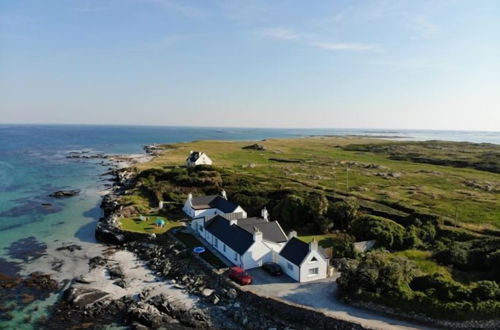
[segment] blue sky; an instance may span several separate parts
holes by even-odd
[[[0,0],[0,123],[77,123],[273,127],[467,129],[500,131],[500,1],[422,0],[339,1],[163,0]]]

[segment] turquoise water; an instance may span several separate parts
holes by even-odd
[[[5,248],[15,241],[32,234],[42,241],[49,241],[63,237],[78,237],[80,228],[95,220],[101,214],[97,207],[100,197],[96,192],[104,188],[101,174],[107,169],[99,164],[100,160],[79,160],[65,158],[68,152],[83,149],[95,152],[114,153],[140,153],[144,145],[163,142],[168,143],[204,139],[220,139],[247,140],[274,137],[287,137],[326,134],[335,135],[355,134],[400,136],[406,139],[434,139],[463,141],[500,143],[500,132],[417,131],[397,130],[329,129],[263,129],[217,128],[154,127],[92,126],[9,125],[0,125],[0,257],[5,256]],[[78,197],[62,200],[56,200],[46,197],[49,193],[62,188],[81,188],[82,192]],[[45,202],[53,203],[52,213],[40,206]]]
[[[105,182],[101,174],[108,169],[100,164],[101,160],[67,159],[66,155],[71,151],[82,150],[115,154],[128,153],[140,153],[144,145],[155,143],[169,143],[205,139],[252,140],[275,137],[289,137],[313,135],[344,135],[348,134],[398,136],[408,139],[424,140],[431,139],[462,141],[500,143],[500,132],[488,132],[416,131],[395,130],[331,129],[263,129],[217,128],[156,127],[78,126],[23,125],[0,125],[0,258],[18,263],[23,269],[31,261],[12,257],[7,249],[13,243],[21,239],[32,236],[49,247],[59,245],[63,242],[89,243],[94,245],[93,230],[97,219],[102,215],[98,206],[101,198],[99,192],[105,188]],[[15,320],[8,322],[0,321],[0,328],[30,328],[31,324],[23,323],[22,318],[33,307],[29,305],[22,311],[15,313]],[[61,200],[53,199],[47,196],[54,190],[67,189],[81,189],[81,194],[75,197]],[[42,308],[32,314],[35,316],[44,314],[44,306],[54,303],[55,295],[42,304]],[[42,208],[41,203],[52,203],[52,208]]]

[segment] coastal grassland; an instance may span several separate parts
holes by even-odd
[[[170,219],[180,210],[189,192],[195,195],[218,194],[224,188],[230,199],[244,208],[250,216],[257,215],[265,205],[273,220],[278,220],[285,231],[296,230],[301,239],[309,243],[314,237],[329,253],[333,264],[342,271],[338,282],[340,296],[354,300],[381,303],[405,311],[415,311],[437,318],[468,319],[472,317],[495,318],[500,314],[500,292],[498,281],[500,274],[500,174],[470,166],[459,166],[455,163],[431,164],[410,159],[394,159],[387,153],[351,148],[357,145],[385,145],[389,141],[348,137],[311,137],[292,139],[274,139],[256,142],[202,141],[165,146],[151,162],[137,165],[133,186],[122,196],[128,204],[122,210],[141,214],[145,208],[155,209],[159,201],[167,202],[161,212]],[[185,160],[190,150],[204,151],[214,160],[214,166],[185,167]],[[355,242],[375,240],[374,251],[361,253],[355,250]],[[190,247],[201,244],[194,236],[183,237]],[[473,143],[466,147],[473,150]],[[256,143],[260,145],[245,148]]]
[[[500,174],[500,154],[498,145],[487,143],[476,144],[467,142],[424,141],[422,142],[391,142],[375,144],[360,144],[347,146],[344,150],[359,151],[366,151],[388,155],[389,159],[402,160],[406,160],[414,162],[442,165],[464,168],[473,168]]]
[[[138,165],[138,171],[154,168],[162,169],[168,166],[182,166],[190,150],[198,150],[206,152],[213,160],[215,165],[222,170],[240,177],[249,177],[259,181],[263,185],[278,185],[285,189],[321,190],[333,197],[351,195],[359,198],[361,204],[378,208],[385,208],[392,212],[404,212],[409,209],[428,214],[436,214],[451,223],[473,224],[479,229],[488,228],[493,229],[500,228],[500,174],[467,167],[458,167],[417,162],[412,159],[396,159],[388,153],[378,152],[377,146],[384,146],[389,143],[385,140],[381,140],[347,137],[312,137],[292,139],[272,139],[256,142],[264,147],[265,151],[241,149],[255,142],[210,141],[198,141],[170,146],[151,162]],[[466,155],[479,153],[473,153],[474,148],[483,149],[481,145],[467,144]],[[434,158],[440,149],[436,148],[421,148],[420,152],[429,151]],[[489,145],[488,153],[498,152],[500,147]],[[414,145],[414,142],[398,142],[398,146]],[[461,148],[457,147],[448,157],[455,157]],[[369,148],[352,147],[358,145],[375,147]],[[448,147],[454,143],[442,142]],[[440,141],[432,144],[439,146]]]
[[[183,227],[185,224],[182,222],[168,220],[168,219],[162,216],[156,215],[145,215],[146,220],[142,221],[139,217],[128,217],[120,218],[119,221],[121,228],[128,231],[142,233],[152,233],[159,234],[164,233],[168,231],[173,228],[179,227]],[[166,225],[163,227],[157,227],[154,222],[159,219],[164,220]]]
[[[410,260],[414,262],[419,271],[423,274],[431,275],[434,274],[439,274],[444,276],[447,278],[453,278],[448,268],[444,266],[440,265],[434,260],[432,258],[432,251],[427,251],[415,249],[410,249],[408,250],[398,251],[393,254],[399,256],[405,257]]]

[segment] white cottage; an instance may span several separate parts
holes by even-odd
[[[247,218],[247,213],[242,207],[227,200],[227,196],[224,190],[222,190],[221,195],[214,195],[193,197],[193,195],[189,194],[184,204],[183,209],[185,214],[192,218],[207,217],[217,215],[223,215],[227,218]]]
[[[220,215],[210,218],[202,218],[194,219],[191,224],[192,229],[199,235],[205,239],[208,243],[235,265],[248,269],[259,267],[269,261],[277,261],[279,251],[285,244],[287,240],[286,235],[277,221],[270,221],[266,218],[257,217],[236,219],[228,219]],[[267,214],[266,210],[263,214]]]
[[[329,264],[328,258],[321,248],[319,248],[316,239],[309,243],[306,243],[296,237],[296,232],[289,233],[289,239],[285,246],[281,250],[278,257],[278,263],[286,274],[298,282],[307,282],[326,278]]]
[[[212,161],[204,152],[194,151],[190,151],[190,153],[187,159],[186,158],[186,163],[188,167],[193,167],[199,165],[212,165]]]

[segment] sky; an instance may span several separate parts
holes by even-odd
[[[254,0],[0,0],[0,123],[58,123],[262,127],[432,129],[500,131],[500,1],[494,0],[362,0],[318,0],[312,1]]]

